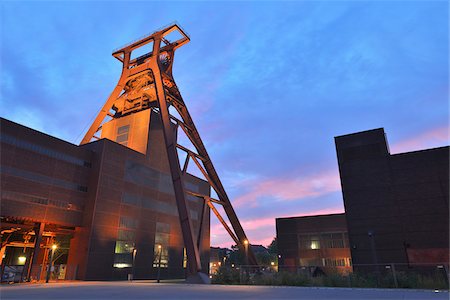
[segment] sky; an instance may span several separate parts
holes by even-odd
[[[329,1],[226,1],[165,2],[75,1],[67,2],[1,1],[1,62],[0,116],[73,143],[77,145],[120,78],[121,64],[110,55],[114,49],[174,21],[178,22],[191,38],[191,42],[177,50],[174,65],[174,78],[184,99],[239,218],[252,244],[268,245],[275,236],[275,218],[344,212],[334,141],[335,136],[384,127],[392,154],[449,145],[449,1]],[[229,247],[234,243],[212,215],[211,232],[211,245]]]

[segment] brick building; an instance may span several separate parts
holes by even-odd
[[[56,244],[55,263],[58,267],[53,276],[63,279],[100,280],[127,279],[129,273],[138,279],[156,278],[157,268],[161,261],[161,278],[184,278],[186,265],[183,240],[167,157],[164,151],[163,135],[158,114],[152,111],[147,140],[144,154],[107,139],[103,139],[80,146],[69,143],[1,118],[1,191],[2,273],[7,277],[7,273],[19,278],[43,279],[51,245]],[[204,270],[208,270],[210,209],[194,196],[187,195],[189,209],[195,232],[200,236],[200,249]],[[183,178],[186,189],[193,192],[210,195],[209,183],[186,173]]]

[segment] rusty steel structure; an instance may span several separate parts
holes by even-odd
[[[192,222],[188,213],[186,198],[186,192],[196,197],[212,210],[239,248],[247,253],[248,263],[253,265],[257,264],[254,254],[248,244],[248,240],[199,134],[183,99],[174,80],[172,72],[175,50],[189,42],[190,38],[177,24],[173,24],[113,52],[113,56],[123,63],[121,76],[115,88],[111,94],[82,140],[81,144],[89,143],[93,139],[98,139],[103,124],[109,120],[136,113],[148,109],[152,109],[160,115],[163,127],[164,138],[181,226],[188,259],[188,276],[204,277],[199,254],[199,240],[195,240]],[[182,179],[183,174],[187,172],[188,165],[191,160],[195,164],[218,196],[218,200],[206,195],[186,191]],[[184,132],[196,150],[195,152],[177,143],[173,128],[174,124]],[[147,45],[152,46],[150,51],[136,58],[131,58],[132,51]],[[231,228],[216,208],[216,204],[222,206],[231,224]],[[177,148],[187,153],[182,167],[179,158]],[[168,112],[170,107],[174,108],[180,117],[179,119]],[[170,41],[168,35],[175,33],[181,38]]]

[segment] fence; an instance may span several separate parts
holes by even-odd
[[[239,284],[262,285],[283,285],[306,286],[354,287],[397,288],[442,289],[449,289],[449,283],[448,264],[417,264],[413,265],[403,264],[367,264],[363,265],[354,265],[351,267],[327,267],[301,266],[280,266],[279,270],[273,266],[237,266],[233,268],[229,266],[224,266],[219,269],[217,273],[212,275],[212,282],[219,284]]]

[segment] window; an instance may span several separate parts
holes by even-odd
[[[118,128],[117,131],[116,142],[125,146],[127,146],[128,141],[129,125],[125,125]]]
[[[124,241],[131,240],[131,241],[135,240],[136,235],[135,232],[135,231],[120,229],[118,231],[118,240]]]
[[[116,241],[115,251],[116,255],[118,252],[119,254],[124,253],[132,253],[135,248],[135,243],[132,241]]]
[[[122,203],[136,206],[152,210],[169,215],[178,216],[178,211],[176,206],[172,204],[160,201],[150,198],[144,197],[129,193],[125,192],[122,196]],[[195,215],[191,216],[195,219]]]
[[[325,261],[325,266],[328,267],[337,267],[348,266],[348,260],[345,258],[326,258]]]
[[[316,240],[312,240],[311,243],[310,248],[313,249],[320,249],[320,241]]]
[[[168,248],[161,245],[159,245],[155,244],[154,251],[154,258],[153,267],[157,268],[160,265],[161,268],[168,268],[169,258],[168,252]]]
[[[186,248],[183,248],[183,268],[187,268],[187,255]]]
[[[156,232],[169,233],[170,233],[170,224],[158,222],[156,224]]]
[[[133,258],[135,247],[135,233],[134,231],[119,229],[118,232],[118,238],[116,242],[115,247],[114,262],[113,267],[117,268],[121,268],[132,267],[133,262]],[[123,217],[122,216],[121,223]],[[129,218],[124,218],[127,219]]]
[[[339,232],[341,233],[332,233],[322,234],[321,236],[325,248],[345,248],[346,243],[344,241],[344,237],[343,233]]]
[[[298,236],[299,244],[299,249],[311,249],[316,250],[314,249],[329,248],[344,248],[348,247],[347,237],[345,233],[341,232],[333,233],[309,234],[301,234]]]
[[[45,184],[52,186],[58,186],[62,188],[78,191],[87,192],[87,187],[80,185],[76,183],[52,177],[33,172],[28,171],[7,166],[2,166],[1,172],[6,174],[28,180]]]
[[[141,200],[139,196],[133,194],[127,193],[126,192],[122,194],[122,203],[138,206],[142,205],[141,204]]]
[[[138,221],[134,219],[127,217],[122,216],[121,218],[120,216],[120,222],[119,227],[124,228],[136,229],[138,226]]]
[[[156,224],[155,238],[154,255],[153,267],[157,267],[166,268],[168,267],[169,259],[169,251],[168,253],[170,234],[170,224],[158,222]]]
[[[322,259],[318,258],[311,258],[307,259],[301,258],[299,260],[299,265],[302,266],[308,267],[311,266],[323,266],[323,262]]]
[[[47,148],[41,146],[24,140],[18,139],[15,137],[2,133],[0,136],[0,142],[9,144],[19,148],[31,151],[36,153],[67,162],[73,164],[87,167],[91,167],[91,163],[87,162],[80,158],[73,156],[60,152]]]

